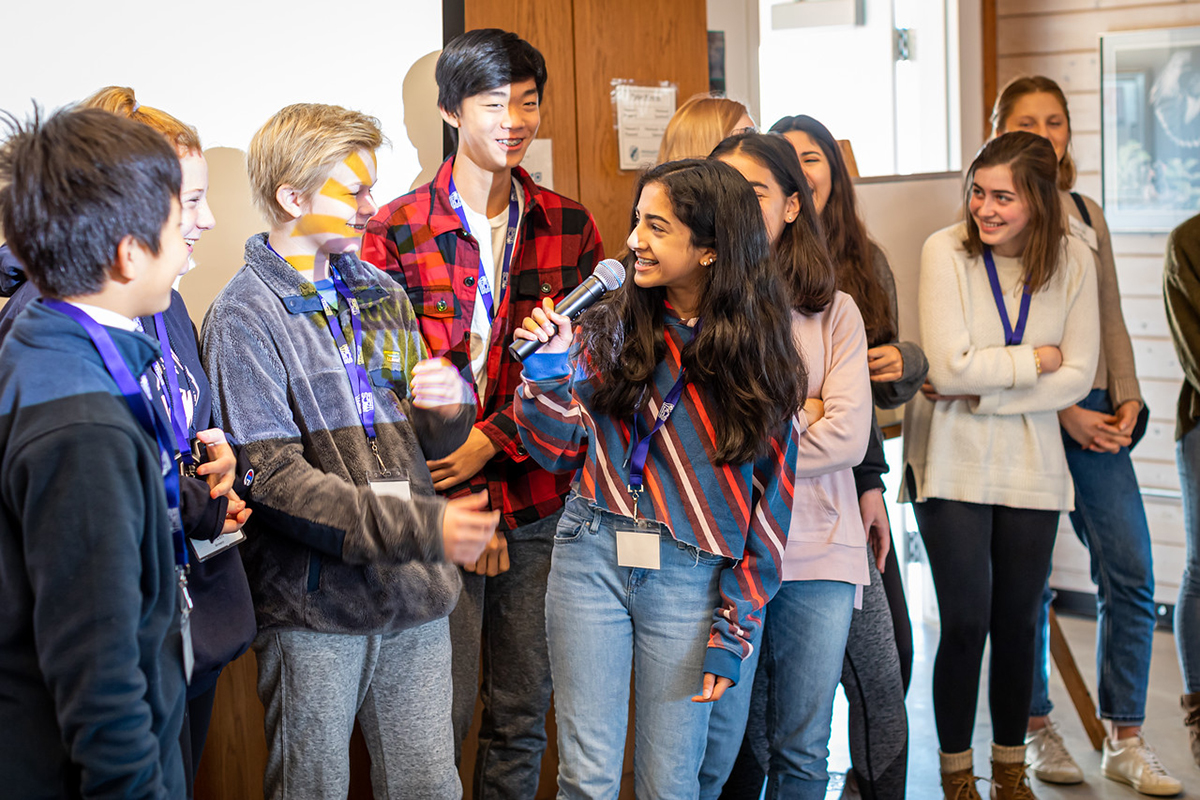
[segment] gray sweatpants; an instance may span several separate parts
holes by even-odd
[[[267,631],[254,642],[258,663],[258,694],[264,705],[268,756],[263,789],[267,800],[345,800],[349,787],[349,744],[356,716],[361,724],[371,758],[372,787],[376,800],[459,800],[462,790],[454,762],[451,710],[450,646],[447,620],[443,618],[412,629],[389,635],[344,635],[297,631]]]

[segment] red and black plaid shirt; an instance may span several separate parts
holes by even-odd
[[[497,306],[488,353],[486,395],[478,399],[478,427],[501,451],[468,483],[447,492],[452,496],[487,487],[492,508],[502,511],[502,527],[509,530],[539,520],[560,509],[572,476],[551,474],[540,468],[521,445],[512,404],[523,366],[508,351],[513,329],[547,296],[559,300],[588,276],[603,257],[601,241],[590,213],[579,203],[537,186],[522,168],[513,171],[524,192],[524,206],[506,292]],[[449,185],[453,161],[452,157],[443,164],[432,181],[384,206],[367,225],[361,258],[386,271],[406,289],[431,355],[447,357],[472,384],[470,338],[480,258],[477,240],[464,227],[449,202]]]

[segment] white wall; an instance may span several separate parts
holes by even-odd
[[[104,85],[131,85],[141,103],[161,109],[198,128],[210,163],[210,195],[218,227],[200,240],[195,252],[200,269],[184,278],[181,289],[197,322],[211,300],[240,264],[244,238],[266,226],[252,206],[242,157],[254,131],[275,111],[294,102],[321,102],[347,106],[378,117],[392,147],[380,150],[376,200],[385,203],[430,177],[441,157],[441,123],[437,113],[433,65],[442,42],[441,0],[399,0],[340,7],[312,0],[293,0],[286,4],[212,0],[200,5],[149,0],[120,0],[105,4],[70,0],[52,7],[7,2],[3,12],[5,74],[0,83],[0,107],[24,118],[31,112],[31,98],[48,110],[82,99]]]
[[[285,4],[211,0],[200,5],[139,0],[98,3],[70,0],[53,8],[31,4],[6,4],[4,13],[6,76],[0,84],[0,107],[24,116],[33,98],[49,109],[79,100],[102,86],[113,84],[133,86],[140,102],[162,109],[197,127],[206,147],[233,147],[244,151],[253,132],[277,109],[294,102],[325,102],[354,108],[378,117],[394,148],[380,152],[379,195],[391,197],[405,191],[420,168],[405,122],[440,130],[435,107],[421,117],[406,119],[401,87],[411,66],[423,56],[442,47],[441,0],[362,4],[341,10],[325,1],[295,0]],[[387,31],[386,48],[374,35]]]

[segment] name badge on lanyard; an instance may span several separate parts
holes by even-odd
[[[681,369],[677,380],[664,399],[651,429],[644,439],[639,433],[637,415],[632,421],[629,453],[626,462],[629,471],[627,489],[633,501],[635,527],[620,527],[616,529],[619,566],[649,569],[660,569],[659,549],[661,538],[658,530],[647,530],[648,524],[639,518],[638,504],[644,489],[644,473],[651,443],[654,436],[662,430],[680,401],[686,381],[686,369]]]
[[[138,381],[118,350],[108,330],[79,308],[59,300],[42,298],[41,303],[71,318],[84,329],[99,353],[106,368],[136,419],[155,439],[159,455],[175,554],[175,566],[179,596],[182,645],[182,657],[186,681],[190,683],[194,662],[189,616],[194,606],[187,585],[188,555],[180,513],[180,473],[176,465],[175,448],[171,434],[142,391]]]
[[[502,299],[506,290],[512,257],[518,230],[520,207],[515,183],[511,189],[510,196],[508,226],[506,231],[505,246],[501,267],[499,297]],[[477,283],[478,290],[486,311],[489,323],[494,322],[496,305],[498,301],[493,295],[493,289],[490,274],[492,265],[487,265],[480,259]],[[450,202],[461,222],[465,231],[471,232],[462,201],[451,176],[449,187],[450,193]]]
[[[1011,326],[993,257],[990,248],[985,246],[983,250],[983,257],[994,299],[1005,334],[1005,345],[1010,346],[1021,344],[1028,318],[1031,296],[1028,282],[1024,284],[1019,310],[1017,324],[1015,329]]]
[[[1096,232],[1091,226],[1073,216],[1069,216],[1069,223],[1070,233],[1083,241],[1094,251],[1099,251],[1098,238]]]

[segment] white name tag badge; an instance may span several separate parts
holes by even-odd
[[[241,530],[227,534],[223,534],[212,541],[200,540],[195,539],[189,540],[197,559],[202,562],[237,545],[247,538]]]
[[[1098,239],[1095,230],[1082,221],[1073,216],[1069,216],[1070,233],[1085,242],[1094,251],[1098,251]]]
[[[636,528],[617,528],[616,533],[618,565],[622,567],[656,570],[660,569],[660,553],[661,537],[658,531]]]
[[[394,497],[406,502],[411,499],[410,485],[408,480],[388,473],[377,473],[368,477],[368,485],[376,495],[383,497]]]

